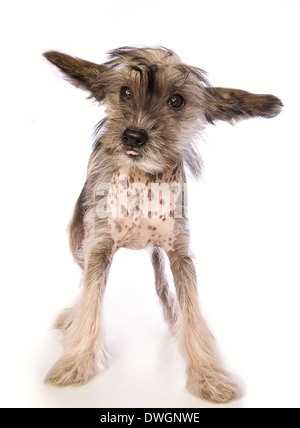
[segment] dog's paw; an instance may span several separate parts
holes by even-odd
[[[242,389],[238,382],[232,378],[229,374],[219,371],[209,371],[203,372],[199,375],[189,374],[187,382],[187,387],[188,391],[197,396],[204,399],[217,403],[227,403],[231,401],[242,397],[243,393]]]
[[[64,355],[57,361],[48,374],[45,379],[45,383],[49,383],[55,386],[83,385],[90,381],[93,377],[101,372],[101,370],[97,365],[93,357],[86,355],[77,356],[71,355]]]

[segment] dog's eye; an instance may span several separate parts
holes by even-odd
[[[127,87],[122,87],[121,90],[121,95],[122,99],[130,99],[131,97],[131,92],[129,88]]]
[[[176,93],[169,98],[168,103],[173,109],[179,109],[184,105],[184,101],[182,97]]]

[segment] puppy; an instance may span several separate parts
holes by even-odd
[[[221,120],[231,123],[254,117],[272,118],[280,112],[283,103],[273,95],[257,95],[241,90],[213,87],[209,83],[203,70],[184,64],[173,51],[163,48],[135,48],[126,47],[110,51],[108,61],[100,65],[57,52],[46,52],[45,57],[62,71],[68,80],[76,86],[89,92],[90,96],[106,106],[106,116],[96,127],[93,151],[89,161],[86,181],[76,204],[70,227],[70,245],[74,258],[82,269],[83,289],[80,297],[74,306],[61,312],[55,325],[63,331],[65,352],[46,376],[46,381],[59,386],[85,383],[105,368],[105,355],[100,318],[101,306],[110,266],[117,250],[122,247],[136,249],[151,247],[151,255],[155,276],[155,286],[162,305],[164,315],[172,331],[178,335],[186,357],[187,367],[187,389],[196,396],[216,402],[227,402],[242,395],[240,385],[223,366],[213,339],[199,308],[195,268],[189,250],[190,237],[186,212],[186,167],[197,179],[201,172],[201,159],[197,151],[196,140],[206,124]],[[165,253],[168,257],[175,284],[176,296],[171,293],[165,272]]]

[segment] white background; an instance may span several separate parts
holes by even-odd
[[[207,128],[205,142],[199,143],[205,166],[202,182],[190,184],[190,211],[193,251],[196,257],[201,306],[228,365],[243,381],[246,387],[245,398],[228,406],[235,407],[283,407],[300,405],[299,338],[300,174],[299,99],[299,22],[300,2],[296,0],[211,0],[63,1],[19,1],[1,2],[1,127],[1,279],[1,365],[0,406],[15,407],[215,407],[185,391],[184,364],[176,342],[168,333],[154,290],[154,279],[147,253],[121,250],[116,255],[110,275],[103,311],[107,347],[110,355],[110,368],[85,387],[59,389],[43,384],[44,376],[61,353],[60,334],[50,329],[58,311],[71,303],[79,292],[80,273],[70,255],[66,230],[73,206],[84,182],[93,127],[102,118],[102,110],[86,99],[86,94],[66,83],[52,65],[41,56],[42,52],[55,49],[96,62],[103,62],[107,50],[126,45],[163,45],[176,51],[186,63],[208,70],[211,83],[220,86],[234,87],[258,93],[270,93],[282,98],[285,108],[279,116],[270,120],[257,119],[241,123],[235,127],[223,123]]]

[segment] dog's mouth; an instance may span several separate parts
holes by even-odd
[[[135,157],[140,155],[141,154],[137,151],[132,149],[133,150],[128,150],[127,149],[126,154],[130,156],[135,156]]]

